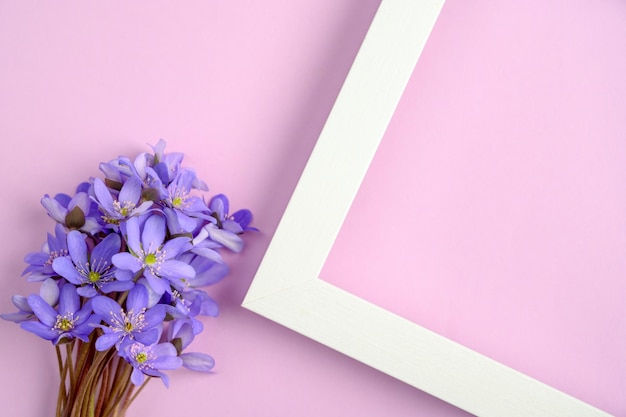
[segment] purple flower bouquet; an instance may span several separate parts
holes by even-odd
[[[217,303],[201,288],[220,281],[230,271],[220,255],[222,249],[238,252],[244,247],[241,234],[251,229],[252,212],[244,209],[229,215],[229,202],[225,195],[216,195],[206,202],[199,193],[208,189],[192,170],[182,166],[183,153],[164,153],[166,144],[162,139],[153,149],[153,153],[142,153],[132,160],[124,156],[99,165],[105,179],[96,178],[80,184],[74,196],[59,194],[54,197],[46,195],[41,202],[56,225],[54,235],[49,234],[42,251],[26,255],[28,281],[41,282],[39,294],[11,297],[18,312],[0,315],[3,319],[20,323],[22,328],[52,342],[56,349],[60,378],[56,417],[95,417],[122,416],[147,382],[158,377],[168,387],[166,371],[184,367],[196,371],[206,372],[212,369],[215,360],[207,354],[186,351],[194,337],[204,329],[198,315],[217,316]]]

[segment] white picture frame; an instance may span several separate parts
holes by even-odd
[[[246,308],[480,417],[608,417],[607,413],[495,361],[319,279],[319,274],[381,140],[445,0],[382,0],[367,34],[242,305]]]

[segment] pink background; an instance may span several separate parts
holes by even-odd
[[[626,415],[626,202],[626,7],[574,2],[566,8],[549,1],[540,7],[523,1],[516,4],[450,2],[443,12],[349,214],[322,273],[323,278],[381,306],[616,415]],[[462,27],[450,24],[453,20],[464,23]]]
[[[322,277],[619,416],[626,415],[624,296],[626,199],[622,186],[626,179],[626,79],[626,5],[623,1],[543,0],[526,1],[448,0],[360,195],[323,272]],[[223,309],[219,319],[205,321],[206,331],[193,345],[218,359],[214,375],[173,371],[169,391],[154,380],[128,414],[162,416],[176,412],[222,416],[463,416],[468,414],[256,315],[239,306],[378,5],[374,0],[263,1],[190,1],[178,4],[160,1],[89,3],[77,1],[40,2],[0,0],[0,134],[6,147],[1,168],[5,197],[0,214],[5,239],[0,256],[2,271],[0,311],[11,312],[10,294],[35,292],[37,288],[20,278],[24,254],[38,249],[52,224],[37,201],[46,193],[71,192],[77,182],[98,174],[97,164],[121,154],[134,155],[164,137],[170,149],[187,153],[186,164],[197,169],[214,193],[227,192],[234,206],[252,208],[262,233],[248,236],[245,254],[232,258],[232,276],[210,290]],[[57,377],[52,346],[10,323],[0,321],[1,406],[4,414],[31,417],[52,415]],[[367,266],[351,260],[368,259]]]

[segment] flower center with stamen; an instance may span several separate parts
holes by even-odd
[[[85,283],[90,284],[99,289],[103,284],[112,280],[114,271],[111,270],[111,264],[106,259],[100,258],[92,258],[92,263],[88,262],[84,264],[81,262],[75,263],[76,271],[85,279],[81,280]]]
[[[155,264],[157,260],[157,256],[155,254],[151,253],[145,256],[144,261],[147,265],[153,265]]]
[[[49,258],[44,264],[44,266],[52,265],[53,261],[58,257],[67,256],[69,253],[67,249],[62,249],[58,251],[51,251],[49,254]]]
[[[132,333],[142,330],[145,326],[145,315],[146,309],[142,308],[136,315],[132,308],[129,312],[120,311],[119,316],[111,312],[111,316],[112,330],[116,332],[122,332],[128,335],[132,338]]]
[[[102,218],[102,220],[108,224],[119,225],[120,221],[119,219],[116,219],[108,215],[104,215],[100,217]]]
[[[125,217],[129,215],[136,206],[133,202],[127,201],[124,202],[114,201],[113,204],[114,209],[121,215]]]
[[[150,349],[139,343],[133,343],[130,348],[130,355],[136,364],[135,365],[137,368],[143,371],[145,370],[154,369],[153,363],[149,362],[157,357],[151,351]]]
[[[73,329],[78,318],[74,318],[73,313],[67,313],[64,315],[57,315],[56,321],[53,329],[58,330],[65,332],[69,331]]]
[[[101,274],[97,272],[93,271],[91,271],[88,276],[88,278],[91,283],[95,283],[99,281]]]
[[[166,199],[166,203],[171,207],[179,209],[184,209],[188,204],[189,192],[183,188],[176,187],[170,190],[170,196]]]
[[[160,269],[166,258],[166,251],[162,250],[162,248],[157,248],[157,249],[148,253],[143,252],[139,254],[139,259],[141,259],[144,268],[148,268],[155,276],[160,276]]]

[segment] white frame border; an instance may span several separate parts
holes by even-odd
[[[248,292],[243,302],[244,307],[480,417],[606,417],[610,415],[510,368],[319,279],[319,274],[381,140],[445,0],[382,0],[374,19]]]

